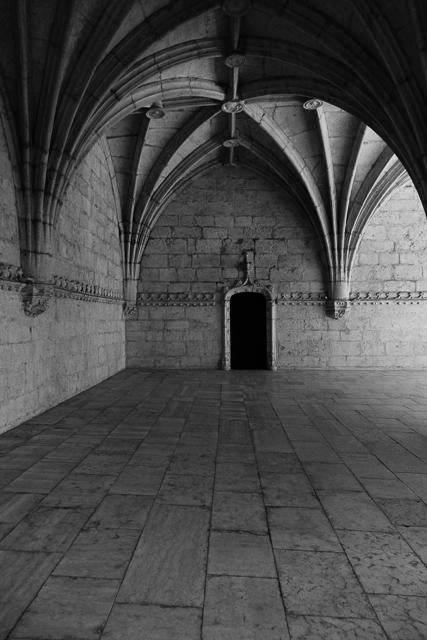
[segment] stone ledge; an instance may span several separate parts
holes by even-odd
[[[19,292],[26,285],[21,281],[23,274],[23,270],[19,267],[12,265],[4,263],[0,263],[0,290],[16,291]]]
[[[427,301],[427,292],[419,292],[400,291],[396,292],[352,292],[349,297],[351,302],[360,302],[387,301],[385,302]]]
[[[214,306],[216,303],[215,293],[143,293],[138,295],[137,300],[137,304],[140,306]]]
[[[423,302],[427,302],[427,292],[410,292],[401,291],[397,292],[351,292],[349,299],[349,303],[358,305],[363,304],[408,304],[419,304]],[[328,299],[326,295],[322,292],[293,292],[293,293],[279,294],[277,302],[282,305],[295,305],[316,306],[325,305]]]
[[[326,301],[327,297],[324,292],[293,292],[289,293],[285,293],[279,294],[278,299],[278,303],[283,304],[289,304],[295,302],[303,303],[306,302],[322,302]]]
[[[69,298],[88,302],[92,302],[110,304],[123,304],[123,298],[109,297],[106,296],[93,294],[93,295],[75,292],[55,289],[53,295],[57,298]]]
[[[57,297],[71,297],[87,301],[98,301],[122,304],[123,302],[123,292],[118,290],[110,289],[74,280],[69,280],[60,276],[54,276],[53,283],[55,291],[54,295]]]
[[[110,304],[123,304],[123,291],[111,289],[89,284],[75,280],[69,280],[61,276],[54,275],[53,279],[52,288],[52,296],[59,298],[70,298],[84,301],[105,303]],[[22,268],[12,265],[0,263],[0,290],[23,292],[28,285],[28,281],[23,279],[23,273]]]

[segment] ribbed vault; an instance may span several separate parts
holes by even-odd
[[[118,212],[127,303],[134,303],[140,262],[152,229],[165,207],[186,183],[220,162],[237,171],[240,163],[250,166],[291,192],[309,218],[318,239],[328,297],[347,300],[353,260],[364,230],[379,204],[410,178],[427,208],[427,127],[424,113],[427,95],[427,26],[423,0],[238,0],[212,1],[70,0],[65,4],[55,0],[0,0],[3,18],[0,31],[5,53],[0,64],[1,109],[14,168],[19,207],[23,267],[26,277],[49,280],[52,238],[66,193],[79,164],[97,140],[101,139],[108,161]],[[324,103],[311,110],[302,106],[312,97]]]

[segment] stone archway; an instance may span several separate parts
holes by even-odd
[[[244,282],[240,281],[234,286],[230,288],[225,286],[224,291],[223,333],[223,343],[222,370],[231,370],[231,338],[230,315],[230,301],[233,296],[240,293],[261,293],[266,298],[267,352],[267,370],[277,370],[276,318],[276,314],[277,300],[275,294],[273,285],[262,286],[256,282],[252,283],[249,279]]]

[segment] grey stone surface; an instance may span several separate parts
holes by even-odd
[[[257,493],[250,493],[215,491],[213,500],[212,519],[212,528],[219,530],[236,530],[262,534],[267,534],[267,521],[265,513],[264,505],[261,494]]]
[[[90,508],[98,505],[118,476],[99,474],[71,474],[55,487],[55,488],[43,501],[43,506],[50,507],[62,507],[66,508],[73,507],[81,507]]]
[[[384,512],[389,520],[395,525],[408,526],[414,526],[423,527],[427,526],[427,505],[424,501],[408,499],[377,498],[376,501],[379,506]]]
[[[152,512],[139,542],[120,591],[118,598],[119,602],[199,607],[203,604],[203,588],[207,557],[207,542],[209,515],[208,510],[200,507],[192,507],[169,505],[158,505]]]
[[[139,538],[139,532],[130,530],[100,529],[91,528],[80,533],[55,569],[52,575],[76,577],[104,578],[119,579],[123,578]]]
[[[267,508],[267,514],[273,549],[285,549],[341,552],[342,548],[331,525],[322,510],[318,509],[296,508]]]
[[[146,522],[154,500],[151,496],[123,495],[118,494],[116,495],[107,495],[93,514],[87,524],[88,527],[104,528],[109,529],[121,529],[142,530]]]
[[[228,576],[208,576],[204,619],[203,624],[203,640],[257,640],[261,637],[266,640],[290,640],[277,580]]]
[[[257,463],[260,474],[276,472],[281,473],[303,473],[303,469],[299,460],[295,453],[290,454],[279,452],[271,452],[265,453],[260,451],[257,455]]]
[[[37,506],[44,496],[43,494],[38,495],[30,493],[24,493],[12,494],[0,492],[0,522],[5,523],[18,523],[31,511]]]
[[[122,640],[124,632],[128,640],[140,640],[142,633],[151,640],[200,640],[201,610],[196,608],[163,607],[151,605],[125,604],[115,603],[102,636],[104,640]]]
[[[289,474],[266,473],[261,478],[265,502],[266,505],[277,507],[295,507],[320,508],[321,506],[307,477],[299,474]]]
[[[363,491],[363,488],[359,482],[344,464],[332,464],[321,462],[304,462],[304,469],[308,476],[313,487],[316,491],[329,490],[334,490],[338,489],[342,491]]]
[[[210,506],[212,502],[213,477],[209,476],[189,475],[167,473],[159,490],[157,498],[158,503],[197,506]]]
[[[335,617],[305,616],[296,616],[292,615],[288,617],[288,622],[292,640],[334,640],[362,640],[366,639],[373,640],[387,640],[387,637],[378,622],[368,619],[343,619]]]
[[[255,464],[225,463],[217,463],[216,468],[216,472],[215,489],[221,491],[244,492],[244,493],[253,492],[259,492],[261,489],[257,469]]]
[[[213,531],[210,536],[208,567],[208,573],[218,575],[250,576],[271,578],[276,577],[276,572],[270,539],[268,535],[263,535],[247,532],[223,531],[219,532]]]
[[[87,522],[92,510],[78,507],[67,508],[39,506],[36,510],[32,511],[2,542],[0,546],[4,549],[20,551],[65,551],[70,545],[80,529]]]
[[[285,429],[288,417],[303,405],[315,423],[295,426],[296,442],[319,444],[318,414],[319,398],[345,422],[350,445],[361,429],[366,443],[378,442],[367,431],[366,422],[341,407],[353,405],[368,394],[381,402],[406,389],[408,399],[421,384],[419,374],[408,380],[399,373],[369,377],[368,372],[251,373],[208,371],[134,371],[119,375],[72,400],[76,417],[60,418],[57,427],[41,416],[33,427],[54,445],[56,428],[61,433],[53,450],[41,444],[28,425],[17,431],[26,464],[5,477],[11,484],[35,468],[56,473],[63,461],[68,474],[45,494],[0,490],[0,572],[5,578],[0,587],[2,633],[24,640],[59,640],[138,636],[142,625],[149,639],[191,638],[285,638],[347,638],[408,640],[424,636],[426,589],[424,503],[416,491],[423,492],[423,474],[392,473],[372,454],[347,454],[341,440],[338,444],[340,462],[331,462],[326,448],[326,460],[301,462],[296,452],[256,451],[252,436],[249,444],[218,443],[218,420],[225,420],[224,440],[242,440],[247,432],[277,433],[277,420],[254,416],[258,397],[264,411],[268,397]],[[94,463],[109,464],[125,465],[120,473],[77,473],[70,463],[92,472]],[[176,407],[168,413],[181,413],[179,402],[192,403],[187,418],[161,417],[166,406]],[[135,424],[149,424],[145,441],[135,438]],[[405,445],[396,442],[392,456],[398,468],[398,450],[407,461]],[[121,425],[118,438],[107,435],[111,424]],[[167,440],[183,429],[177,445]],[[206,399],[210,413],[199,411]],[[252,418],[245,421],[247,401]]]
[[[23,612],[29,605],[61,557],[58,553],[31,553],[0,550],[1,585],[0,602],[0,639],[4,640],[21,616]]]
[[[370,600],[390,640],[423,640],[427,632],[427,614],[425,604],[425,598],[410,596],[384,595],[379,596],[371,595]]]
[[[154,466],[144,466],[141,468],[138,466],[127,466],[122,472],[112,485],[110,489],[110,493],[115,494],[155,495],[156,495],[163,480],[165,470]]]
[[[399,498],[406,499],[417,499],[417,495],[403,482],[396,479],[388,479],[366,478],[360,481],[372,498],[399,499]]]
[[[85,640],[91,636],[99,635],[107,619],[120,584],[119,580],[108,580],[85,578],[51,577],[47,581],[37,595],[11,634],[10,638],[27,638],[42,637],[47,640],[56,640],[60,637],[72,637],[76,640]]]
[[[332,523],[335,529],[361,530],[364,531],[394,531],[394,528],[390,521],[376,504],[366,493],[346,491],[319,491],[318,493],[321,503]]]
[[[405,525],[397,528],[401,535],[425,564],[427,565],[427,547],[426,543],[427,537],[427,527],[410,527]]]
[[[322,616],[329,616],[345,618],[374,618],[374,614],[364,593],[345,555],[341,553],[278,550],[275,554],[278,565],[280,581],[282,589],[286,611],[292,614]]]
[[[377,594],[387,594],[427,596],[427,568],[414,553],[409,545],[397,534],[377,532],[339,531],[338,536],[364,588],[368,593]]]

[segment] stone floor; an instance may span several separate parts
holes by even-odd
[[[156,371],[127,370],[0,436],[0,639],[101,640],[342,640],[426,640],[427,628],[427,372],[284,372]]]

